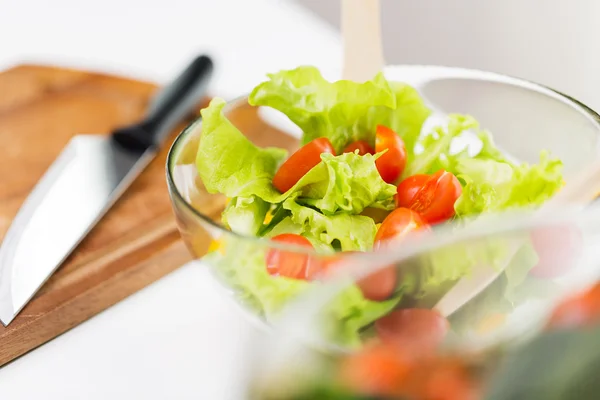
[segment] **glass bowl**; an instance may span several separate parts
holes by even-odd
[[[432,240],[415,242],[372,263],[367,257],[343,268],[343,274],[330,278],[326,284],[314,287],[288,304],[274,326],[274,334],[267,337],[255,335],[247,365],[246,386],[248,398],[266,400],[295,400],[312,398],[365,400],[370,398],[424,400],[441,398],[450,400],[507,399],[595,399],[600,386],[595,376],[600,353],[600,205],[596,204],[585,210],[566,210],[540,215],[515,213],[484,218],[480,223],[453,234],[442,233]],[[489,267],[499,254],[497,250],[515,243],[523,245],[525,238],[540,235],[554,239],[536,247],[544,255],[563,258],[551,275],[527,268],[527,257],[513,256],[508,267],[512,272],[500,277],[450,317],[450,328],[444,337],[436,337],[436,325],[430,324],[427,331],[411,320],[412,327],[390,326],[383,318],[373,325],[374,336],[356,353],[337,348],[330,342],[327,310],[332,299],[348,286],[393,264],[401,271],[408,272],[444,255],[468,254],[473,265],[480,269]],[[576,242],[564,243],[565,231],[577,232]],[[424,395],[434,385],[439,398]],[[430,346],[432,339],[436,346],[433,352]]]
[[[524,162],[537,162],[540,150],[546,149],[563,161],[566,182],[598,157],[598,146],[600,135],[600,117],[586,106],[567,96],[537,84],[493,73],[461,69],[430,66],[390,66],[383,71],[389,80],[407,82],[416,88],[430,107],[438,113],[466,113],[478,119],[482,127],[493,132],[495,143],[509,156]],[[278,249],[293,253],[307,253],[303,249],[286,246],[267,240],[235,234],[223,227],[219,219],[228,199],[221,195],[207,193],[197,174],[194,161],[203,123],[198,118],[184,130],[174,142],[167,159],[167,182],[178,227],[187,246],[195,259],[203,259],[210,267],[214,277],[251,319],[266,328],[287,302],[310,289],[312,285],[293,282],[275,282],[267,276],[266,271],[247,267],[261,262],[270,250]],[[299,146],[297,127],[272,109],[250,106],[245,96],[228,103],[224,111],[226,117],[256,145],[281,147],[293,151]],[[367,261],[375,265],[382,260],[388,260],[387,255],[370,253]],[[341,316],[348,324],[357,323],[355,314]],[[339,262],[352,262],[353,256],[343,255]],[[310,254],[311,257],[322,258],[322,255]]]

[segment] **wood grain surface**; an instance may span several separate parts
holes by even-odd
[[[0,366],[55,337],[107,308],[187,262],[190,257],[177,231],[164,178],[165,163],[170,141],[159,154],[62,266],[7,328],[0,326]],[[0,73],[0,242],[26,196],[73,135],[81,133],[107,133],[119,126],[134,122],[142,117],[156,86],[149,83],[81,71],[33,65],[22,65]]]

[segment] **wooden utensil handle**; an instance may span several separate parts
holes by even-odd
[[[345,79],[361,82],[371,79],[383,69],[384,61],[382,45],[380,5],[379,0],[342,0],[341,26],[344,44],[343,77]]]
[[[205,95],[207,86],[213,71],[213,62],[209,57],[202,55],[195,58],[185,70],[169,85],[158,94],[147,116],[142,122],[116,130],[112,135],[117,141],[126,147],[142,151],[152,147],[159,147],[170,132],[174,129],[175,125],[183,120],[187,114],[191,113]]]

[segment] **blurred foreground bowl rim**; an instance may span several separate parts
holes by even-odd
[[[576,109],[588,118],[600,132],[600,114],[581,102],[559,91],[544,85],[528,80],[494,72],[482,70],[434,65],[416,65],[391,65],[384,67],[384,75],[397,75],[424,72],[428,71],[426,81],[435,81],[434,75],[445,78],[466,78],[507,84],[538,92],[559,100]],[[173,142],[169,150],[166,161],[166,179],[170,194],[180,203],[196,218],[216,229],[221,234],[256,243],[266,247],[313,255],[321,255],[314,250],[279,242],[263,237],[250,236],[234,232],[226,228],[198,210],[184,198],[178,189],[171,171],[176,164],[176,154],[180,146],[184,146],[189,135],[202,125],[202,117],[198,116],[181,131]],[[506,222],[506,218],[513,225],[501,223],[504,228],[497,229],[497,225],[492,229],[462,229],[462,234],[467,230],[466,235],[455,236],[449,240],[439,240],[442,235],[438,236],[433,245],[421,242],[417,251],[404,252],[393,249],[377,251],[377,256],[387,260],[395,258],[403,259],[419,253],[437,247],[480,235],[499,234],[528,226],[529,222],[522,225],[524,217],[528,217],[530,213],[521,211],[504,213],[511,214],[514,218],[503,217],[499,222]],[[241,103],[247,103],[248,94],[229,100],[223,110],[224,114]],[[366,252],[365,254],[359,253],[343,256],[347,259],[362,259],[366,255],[371,255],[370,261],[374,252]],[[450,223],[436,229],[451,232],[455,224]],[[415,89],[419,90],[419,86],[415,85]]]

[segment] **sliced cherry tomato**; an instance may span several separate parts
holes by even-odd
[[[384,247],[388,247],[392,246],[396,243],[403,240],[406,236],[412,232],[429,229],[428,224],[422,219],[418,213],[407,208],[397,208],[388,215],[381,225],[375,237],[374,249],[377,250]]]
[[[398,276],[396,269],[393,265],[389,267],[386,267],[375,272],[356,282],[357,286],[361,289],[364,297],[369,300],[376,301],[383,301],[389,298],[393,293],[397,286]]]
[[[404,390],[405,395],[410,398],[428,400],[474,400],[481,399],[481,387],[480,383],[475,377],[471,376],[467,367],[462,360],[456,357],[447,357],[435,357],[431,359],[425,360],[414,368],[406,379],[407,383]]]
[[[397,284],[397,275],[394,267],[387,267],[371,274],[357,281],[356,284],[361,290],[366,299],[374,301],[383,301],[389,298],[393,293]],[[328,258],[322,259],[320,263],[312,263],[307,275],[309,281],[320,278],[327,278],[330,274],[334,274],[337,268],[345,268],[345,261],[342,256],[357,252],[344,252],[337,256],[332,256]]]
[[[306,144],[290,156],[281,166],[273,178],[273,184],[282,194],[291,188],[307,173],[321,161],[320,155],[323,153],[335,154],[333,146],[327,138],[318,138]]]
[[[388,183],[393,183],[399,178],[406,165],[406,150],[404,142],[396,132],[382,125],[378,125],[376,129],[376,143],[375,150],[378,153],[387,149],[387,152],[379,157],[376,161],[376,165],[382,179]]]
[[[416,360],[406,356],[395,347],[382,343],[370,345],[344,358],[339,371],[339,379],[342,385],[351,392],[366,396],[390,399],[400,398],[426,400],[475,400],[481,398],[481,388],[479,382],[470,373],[466,362],[458,357],[444,356],[438,356]]]
[[[561,303],[554,311],[548,324],[549,328],[575,328],[588,326],[600,323],[600,284],[596,284],[594,287],[587,291],[569,298]]]
[[[348,145],[343,151],[343,153],[354,153],[357,149],[359,155],[371,154],[375,154],[375,152],[371,146],[370,147],[369,143],[363,140],[358,140]]]
[[[569,272],[574,265],[582,249],[582,233],[577,227],[570,225],[562,225],[558,226],[546,227],[533,230],[530,235],[534,248],[538,254],[539,260],[537,265],[530,270],[530,274],[539,278],[554,278]]]
[[[429,179],[415,195],[409,208],[419,213],[423,219],[430,224],[434,224],[442,222],[452,217],[455,213],[454,206],[455,203],[462,193],[462,187],[456,176],[443,170],[440,170],[429,178]]]
[[[375,327],[379,337],[384,342],[397,345],[405,352],[417,357],[432,355],[444,339],[449,329],[449,323],[443,316],[436,311],[428,309],[418,309],[414,308],[397,310],[381,318],[375,322]]]
[[[365,348],[351,355],[344,359],[340,369],[340,377],[341,383],[351,391],[370,396],[386,396],[399,394],[412,367],[410,361],[402,358],[394,349],[389,347],[384,344],[376,344]]]
[[[400,182],[397,187],[397,193],[395,198],[396,202],[396,207],[410,207],[413,200],[418,191],[423,187],[428,180],[429,180],[430,176],[425,174],[418,174],[409,177]]]
[[[268,273],[273,276],[282,276],[290,278],[305,280],[308,278],[308,272],[313,264],[317,263],[310,255],[297,252],[274,249],[270,249],[266,256],[266,264]],[[295,234],[280,234],[271,239],[281,243],[309,248],[313,248],[312,244],[305,237]]]
[[[426,225],[415,212],[405,208],[398,208],[388,215],[382,223],[375,237],[374,249],[376,250],[391,246],[401,241],[411,232],[428,229]],[[367,299],[374,301],[382,301],[387,299],[393,294],[398,282],[398,273],[395,266],[389,266],[376,271],[357,282],[357,286],[361,289],[363,296]]]

